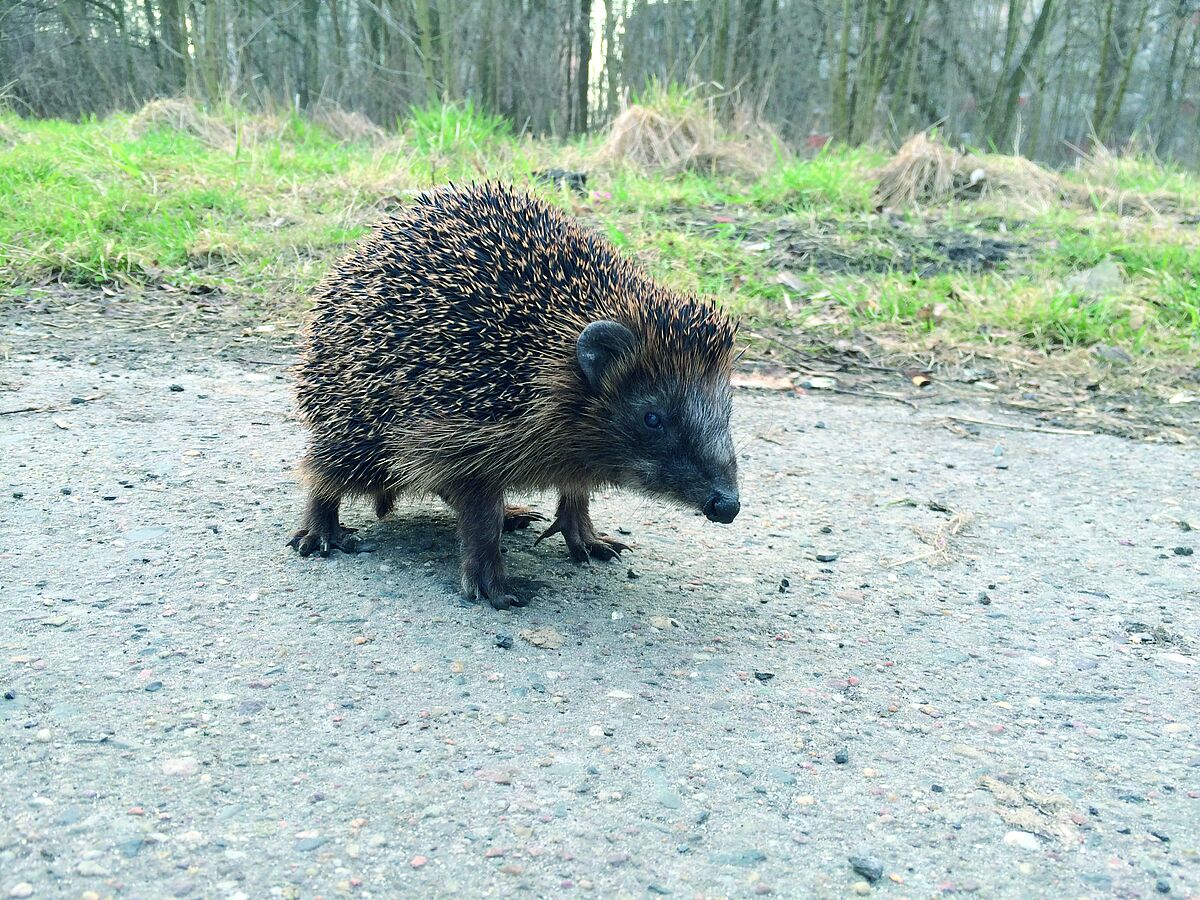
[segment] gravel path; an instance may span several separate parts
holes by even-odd
[[[574,567],[557,538],[534,548],[532,532],[505,536],[511,570],[544,583],[530,608],[503,614],[454,596],[456,551],[449,514],[436,504],[409,505],[378,526],[357,506],[344,517],[370,532],[375,554],[302,560],[283,546],[301,500],[290,471],[302,441],[290,414],[287,372],[217,335],[173,341],[149,331],[86,334],[6,324],[0,411],[45,406],[54,410],[0,416],[0,478],[5,512],[0,540],[0,897],[575,896],[894,896],[1195,896],[1200,894],[1200,556],[1193,555],[1200,527],[1200,462],[1190,449],[982,427],[976,435],[943,427],[946,412],[998,419],[996,410],[885,405],[741,391],[737,406],[744,512],[729,528],[625,495],[598,497],[597,522],[630,532],[637,549],[618,564]]]

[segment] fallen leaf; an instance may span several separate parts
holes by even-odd
[[[941,322],[945,317],[948,311],[948,306],[942,302],[937,304],[927,305],[918,310],[917,315],[918,319],[925,322],[936,323]]]
[[[736,373],[731,380],[732,387],[741,388],[772,390],[793,390],[794,386],[790,377],[783,375],[774,375],[759,373]]]
[[[554,650],[562,647],[565,640],[563,635],[555,628],[551,626],[546,626],[530,629],[526,629],[519,632],[521,638],[535,647]]]
[[[1200,395],[1184,392],[1180,392],[1170,397],[1167,402],[1173,405],[1185,404],[1200,401]]]
[[[913,385],[919,388],[925,388],[932,384],[932,379],[928,371],[913,368],[904,370],[903,374],[910,379]]]
[[[770,245],[769,242],[764,241],[760,242],[742,244],[742,249],[748,252],[755,253],[769,249]]]
[[[837,379],[832,377],[824,376],[813,376],[803,381],[803,386],[810,389],[829,390],[836,388],[837,384]]]
[[[1027,786],[1018,784],[1007,784],[990,776],[980,778],[980,786],[991,792],[996,801],[996,812],[1005,823],[1020,830],[1060,841],[1065,845],[1072,846],[1078,843],[1078,831],[1072,823],[1069,799],[1062,795],[1042,794]]]
[[[775,278],[776,282],[794,291],[799,292],[803,291],[803,282],[793,273],[786,270],[778,272]]]

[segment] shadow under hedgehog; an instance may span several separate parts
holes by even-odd
[[[520,604],[507,588],[500,534],[544,518],[526,507],[505,506],[506,492],[557,489],[559,499],[555,521],[538,539],[562,533],[573,560],[612,559],[628,547],[595,530],[588,511],[590,491],[601,486],[629,487],[701,511],[712,521],[730,523],[740,510],[735,452],[729,429],[734,323],[712,304],[661,288],[599,236],[547,203],[492,183],[462,188],[448,187],[422,195],[339,262],[316,290],[315,305],[303,334],[297,386],[299,414],[312,435],[300,469],[310,495],[303,518],[290,543],[303,555],[354,550],[354,540],[339,522],[339,504],[346,495],[370,495],[380,518],[390,512],[398,495],[439,495],[456,511],[462,546],[461,586],[466,599],[485,599],[498,609]]]

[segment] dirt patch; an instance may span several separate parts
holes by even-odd
[[[751,251],[768,252],[770,265],[776,268],[839,275],[903,273],[924,277],[956,272],[975,273],[1002,269],[1029,255],[1030,247],[1022,235],[1026,223],[992,216],[960,220],[948,225],[941,217],[888,214],[854,219],[826,219],[800,223],[788,216],[769,223],[736,223],[738,237]],[[712,232],[730,225],[705,223]]]
[[[1200,371],[1186,366],[1149,368],[1132,364],[1115,366],[1083,350],[1049,354],[1015,346],[964,346],[945,343],[933,334],[923,341],[883,332],[829,340],[811,334],[763,327],[743,333],[751,345],[742,362],[758,375],[771,375],[776,385],[791,380],[788,389],[833,393],[945,412],[944,427],[961,436],[977,436],[989,428],[1073,434],[1103,434],[1152,443],[1192,444],[1200,440],[1200,402],[1177,402],[1200,377]],[[955,405],[968,403],[993,408],[998,415],[982,419],[957,413]]]
[[[1004,268],[1014,256],[1025,254],[1026,245],[1010,234],[988,234],[975,223],[967,223],[960,227],[947,226],[932,219],[912,220],[897,216],[884,216],[875,221],[849,223],[833,221],[818,222],[812,232],[790,235],[782,245],[776,261],[780,266],[814,270],[831,274],[876,274],[888,272],[910,273],[922,278],[953,272],[974,273]]]

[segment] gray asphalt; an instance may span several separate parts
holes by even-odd
[[[933,401],[920,410],[820,396],[738,392],[735,417],[744,473],[742,516],[728,528],[627,495],[599,496],[594,517],[636,548],[619,563],[574,567],[557,538],[535,547],[529,531],[505,537],[511,571],[543,582],[531,607],[502,614],[454,595],[456,550],[450,514],[435,503],[407,505],[378,525],[363,507],[345,513],[377,547],[371,555],[300,560],[283,545],[301,504],[291,469],[302,445],[284,368],[223,336],[169,338],[158,330],[67,330],[6,323],[0,409],[49,408],[0,416],[0,897],[654,896],[924,896],[969,892],[991,897],[1196,896],[1200,891],[1199,540],[1200,467],[1195,450],[1109,438],[945,427],[946,414],[1015,422],[996,411]]]

